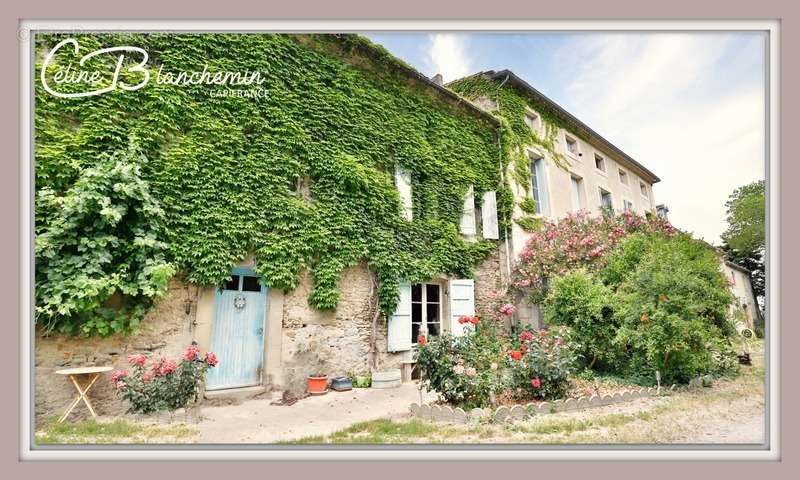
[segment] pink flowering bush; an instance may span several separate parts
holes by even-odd
[[[595,273],[605,265],[607,255],[623,238],[633,233],[662,233],[667,236],[675,235],[678,231],[666,221],[656,216],[643,217],[630,212],[617,215],[590,216],[585,210],[575,213],[571,213],[557,222],[544,221],[540,230],[532,232],[531,236],[520,255],[520,260],[514,271],[513,286],[524,291],[530,291],[533,300],[537,302],[543,299],[546,280],[553,277],[562,276],[571,271],[582,268]]]
[[[129,370],[118,370],[112,373],[111,380],[118,394],[130,403],[129,412],[147,414],[164,410],[173,411],[187,406],[190,401],[197,399],[198,387],[203,380],[208,369],[217,365],[218,361],[216,355],[210,351],[201,358],[199,350],[196,346],[192,345],[186,349],[179,362],[162,357],[148,367],[146,356],[140,354],[128,356]]]

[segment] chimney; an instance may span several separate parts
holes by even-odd
[[[432,78],[433,83],[437,84],[438,85],[443,86],[443,78],[441,74],[437,73]]]

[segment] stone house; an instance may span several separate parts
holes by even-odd
[[[495,191],[484,191],[479,198],[468,191],[459,225],[461,235],[469,241],[488,239],[496,244],[486,259],[476,266],[472,278],[440,274],[418,284],[401,284],[399,302],[395,313],[373,325],[377,308],[374,273],[363,264],[345,269],[339,281],[340,298],[336,310],[322,311],[308,306],[314,280],[309,271],[302,272],[297,288],[288,291],[261,285],[254,270],[255,259],[251,256],[242,260],[231,272],[230,280],[220,287],[200,286],[174,278],[165,297],[147,314],[138,333],[130,337],[74,338],[57,335],[37,336],[35,346],[35,396],[37,417],[61,411],[74,393],[70,385],[52,371],[67,366],[106,364],[122,367],[130,353],[175,356],[193,341],[203,350],[214,350],[222,361],[207,377],[207,394],[246,390],[255,393],[270,389],[303,389],[306,375],[322,372],[332,376],[398,368],[411,362],[418,334],[463,333],[457,319],[463,315],[490,315],[497,310],[497,294],[511,274],[515,257],[522,251],[529,234],[515,222],[501,228],[497,211],[499,200]],[[555,133],[555,150],[568,160],[564,169],[550,151],[533,145],[523,146],[530,160],[530,186],[515,182],[511,165],[499,171],[512,192],[514,220],[524,215],[519,205],[529,196],[537,202],[536,216],[554,220],[578,209],[598,213],[602,207],[643,214],[657,210],[652,187],[660,178],[512,72],[504,69],[476,74],[529,99],[523,119],[532,130],[542,132],[547,128],[544,111],[557,115],[569,128],[558,127]],[[496,98],[468,96],[405,67],[407,80],[454,109],[481,118],[495,135],[500,129]],[[748,277],[740,269],[726,263],[734,291],[739,292],[752,326],[755,309]],[[409,174],[398,166],[392,174],[408,220],[413,221],[414,195]],[[96,404],[100,413],[117,413],[124,408],[114,397],[110,382],[101,382],[92,392],[103,399]],[[540,325],[538,307],[521,303],[515,321]]]

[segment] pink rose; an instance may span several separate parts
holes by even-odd
[[[541,382],[539,378],[534,378],[531,380],[531,384],[534,389],[536,389],[540,388],[541,384]]]
[[[465,370],[463,366],[461,365],[455,365],[453,368],[453,372],[458,375],[459,375],[463,374]]]
[[[192,361],[196,359],[197,358],[199,353],[199,349],[198,347],[194,345],[190,345],[186,350],[183,355],[183,359],[188,361]]]
[[[111,378],[112,382],[117,383],[123,378],[127,377],[128,375],[128,371],[126,370],[118,370],[114,372],[113,372],[111,376]]]
[[[140,367],[142,367],[145,365],[147,358],[142,354],[137,354],[133,355],[128,356],[128,362],[132,365]]]
[[[492,370],[497,370],[498,368],[498,364],[496,362],[492,362],[494,363],[491,363],[490,368]]]
[[[470,367],[466,368],[465,372],[467,376],[475,376],[477,373],[475,368],[473,367]]]
[[[152,371],[148,371],[143,374],[142,380],[145,382],[149,382],[153,379],[154,375]]]
[[[206,363],[212,367],[216,366],[218,364],[218,360],[216,355],[212,352],[207,352],[205,356],[205,359]]]

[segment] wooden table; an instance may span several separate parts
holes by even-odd
[[[83,367],[64,369],[54,372],[60,375],[65,375],[69,377],[79,394],[66,411],[59,421],[60,424],[65,420],[72,411],[82,400],[88,408],[93,417],[97,416],[88,397],[88,393],[91,388],[99,377],[103,373],[113,370],[112,366],[104,366],[100,367]],[[88,376],[88,382],[83,388],[77,379],[81,376]]]

